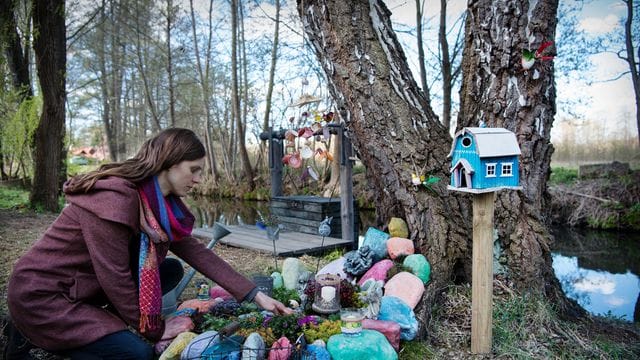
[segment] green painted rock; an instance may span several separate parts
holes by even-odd
[[[385,336],[381,333],[377,331],[363,329],[360,334],[356,335],[337,334],[330,337],[327,344],[327,349],[333,359],[366,360],[394,360],[398,359],[398,355]]]
[[[430,265],[428,261],[424,255],[420,254],[413,254],[407,256],[404,261],[403,264],[405,267],[410,268],[412,273],[422,280],[425,284],[429,281],[431,272]]]
[[[283,287],[284,285],[283,277],[282,277],[281,273],[277,272],[274,272],[270,275],[273,280],[273,288],[275,289]]]

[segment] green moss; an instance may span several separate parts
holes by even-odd
[[[14,209],[27,208],[29,204],[29,192],[23,189],[11,187],[6,187],[2,186],[0,189],[0,209]]]

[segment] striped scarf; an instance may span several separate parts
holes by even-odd
[[[156,250],[156,244],[179,240],[186,236],[190,235],[194,222],[194,218],[180,199],[174,195],[163,196],[158,183],[158,178],[154,176],[145,180],[139,185],[138,190],[140,201],[140,247],[138,267],[139,271],[139,300],[140,316],[139,329],[141,333],[158,329],[161,324],[162,295],[159,271],[159,264],[163,261],[166,254],[158,254]]]

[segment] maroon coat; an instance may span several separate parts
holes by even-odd
[[[90,343],[104,336],[131,327],[137,330],[139,321],[137,266],[139,243],[139,201],[135,185],[120,178],[113,177],[97,181],[94,188],[88,194],[67,194],[66,200],[68,204],[38,242],[15,263],[8,287],[8,305],[11,316],[17,328],[35,345],[51,351],[70,349]],[[202,242],[192,237],[187,237],[170,244],[166,243],[157,245],[158,254],[163,256],[170,250],[200,272],[230,292],[236,299],[241,300],[255,288],[254,284],[239,273],[205,246]],[[162,329],[158,333],[144,334],[151,340],[158,340],[162,333]]]

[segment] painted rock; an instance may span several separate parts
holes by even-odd
[[[419,324],[411,307],[408,305],[401,299],[394,296],[383,296],[381,303],[381,308],[378,316],[378,320],[395,321],[400,327],[400,339],[409,341],[414,339],[417,335]]]
[[[207,347],[207,348],[202,354],[201,358],[209,359],[214,360],[240,360],[241,351],[240,347],[243,342],[244,338],[239,335],[234,335],[228,338],[224,338],[219,342],[212,346]]]
[[[344,269],[345,261],[346,261],[345,257],[341,257],[324,266],[323,268],[318,271],[317,275],[324,274],[332,274],[340,276],[343,279],[351,279],[352,277],[345,272]]]
[[[317,346],[319,347],[326,348],[326,344],[324,340],[320,339],[316,339],[311,345]]]
[[[334,335],[330,337],[327,343],[327,349],[333,359],[366,360],[394,360],[399,358],[397,354],[384,335],[377,331],[365,329],[361,331],[359,335],[355,336],[351,335],[341,334]]]
[[[306,358],[318,360],[331,360],[331,356],[327,349],[324,347],[313,345],[308,345],[306,349],[306,354],[304,354],[308,356],[302,357],[306,359]]]
[[[284,286],[287,290],[292,290],[296,289],[300,275],[304,272],[307,271],[303,263],[297,258],[290,258],[285,259],[282,266],[282,274]]]
[[[291,343],[286,337],[282,337],[275,342],[274,342],[269,352],[268,360],[288,360],[291,354]]]
[[[363,329],[375,330],[381,333],[385,336],[396,352],[399,351],[400,337],[400,328],[399,324],[394,321],[377,320],[369,319],[364,319],[362,322]]]
[[[173,316],[165,319],[165,329],[163,334],[161,340],[156,343],[154,347],[156,354],[160,354],[170,345],[174,338],[178,336],[181,333],[190,331],[194,329],[195,325],[192,320],[190,316]]]
[[[273,281],[273,288],[275,289],[283,287],[284,285],[283,277],[281,273],[279,272],[273,272],[270,276],[272,277]]]
[[[215,286],[211,288],[209,292],[212,299],[220,298],[224,300],[228,300],[233,299],[233,297],[230,293],[220,286]]]
[[[414,254],[415,249],[414,248],[413,242],[409,239],[397,237],[391,237],[387,242],[387,251],[391,259],[395,259],[399,256],[404,256]]]
[[[419,302],[425,290],[423,282],[421,279],[409,272],[400,272],[387,281],[384,287],[384,296],[394,296],[401,299],[413,309]]]
[[[242,355],[241,358],[244,359],[262,360],[265,358],[266,348],[265,343],[261,336],[256,332],[249,334],[243,345]]]
[[[425,284],[429,281],[430,277],[431,268],[429,263],[425,256],[421,254],[413,254],[408,256],[404,259],[403,264],[405,267],[410,268],[412,273],[422,280]]]
[[[159,358],[161,360],[176,360],[180,359],[181,354],[186,347],[198,334],[191,332],[184,332],[179,334],[164,351]]]
[[[182,352],[180,359],[182,360],[195,359],[200,359],[202,354],[209,346],[213,346],[219,342],[220,342],[220,336],[218,336],[218,332],[213,330],[209,330],[200,334],[192,340]]]
[[[388,227],[389,233],[391,237],[408,238],[409,233],[408,232],[408,227],[406,223],[402,218],[392,217],[389,222]]]
[[[361,286],[369,279],[380,280],[386,282],[387,278],[387,273],[394,265],[393,261],[388,259],[384,259],[376,263],[362,276],[358,282],[358,285]]]
[[[374,254],[374,262],[378,261],[386,257],[387,257],[387,246],[386,242],[390,237],[390,235],[382,231],[372,227],[369,227],[364,237],[363,241],[362,246],[368,246]]]

